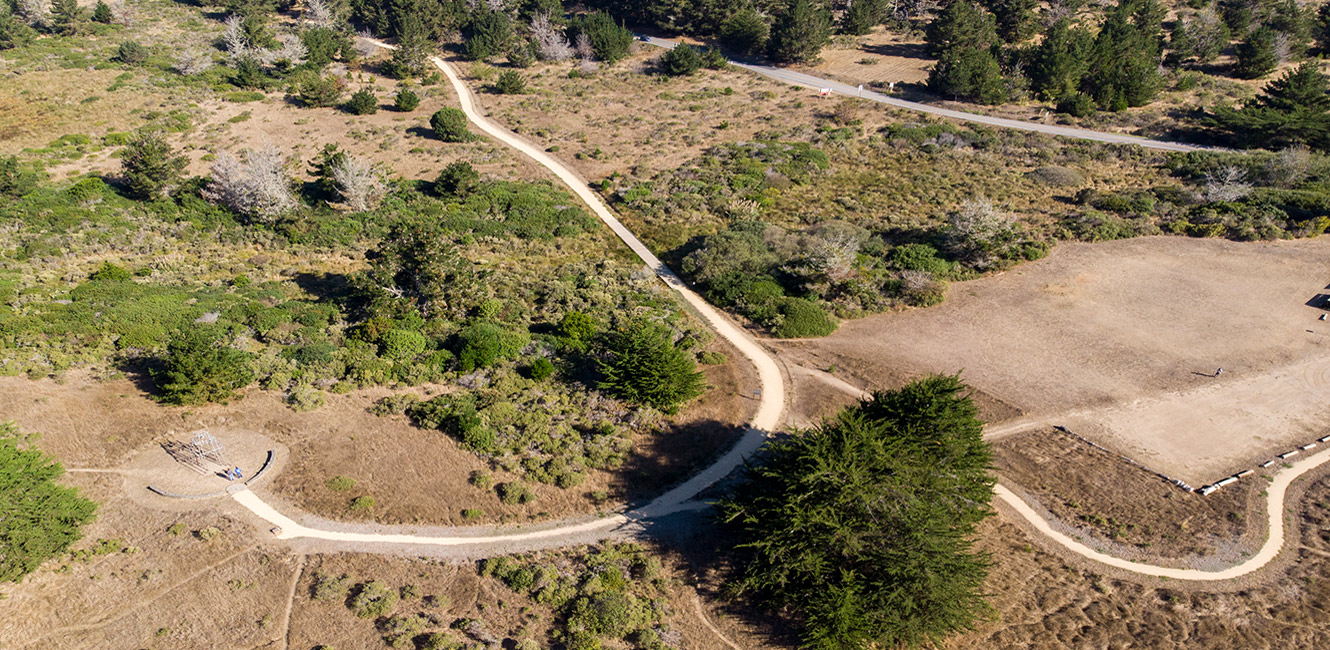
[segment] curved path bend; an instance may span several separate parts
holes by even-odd
[[[630,231],[617,218],[578,174],[536,147],[485,117],[478,109],[473,95],[449,64],[437,57],[430,57],[431,62],[446,75],[458,95],[461,108],[478,129],[548,168],[571,190],[669,286],[676,291],[722,337],[735,347],[757,367],[761,391],[759,407],[748,429],[737,445],[710,467],[646,505],[627,512],[583,522],[560,524],[536,530],[519,531],[481,526],[460,535],[421,535],[408,533],[339,531],[303,526],[275,509],[250,490],[240,490],[232,496],[238,503],[279,528],[278,539],[309,538],[351,543],[421,545],[492,548],[498,551],[510,550],[513,543],[548,541],[553,538],[604,537],[633,522],[706,506],[689,500],[728,474],[760,447],[768,432],[777,426],[786,404],[782,371],[772,356],[754,339],[695,294]],[[1115,568],[1147,576],[1194,581],[1228,580],[1252,573],[1272,561],[1282,549],[1285,535],[1285,495],[1294,480],[1330,460],[1330,449],[1308,457],[1275,476],[1267,495],[1268,539],[1259,551],[1241,564],[1218,571],[1172,568],[1125,560],[1098,551],[1055,529],[1035,510],[1000,483],[995,488],[995,495],[1041,534],[1079,556]],[[370,41],[385,49],[394,47],[377,41]]]
[[[1055,136],[1117,144],[1128,144],[1159,150],[1184,152],[1188,151],[1215,150],[1215,148],[1170,141],[1156,140],[1136,136],[1004,118],[966,112],[902,99],[816,76],[774,66],[730,60],[731,65],[757,74],[793,85],[816,89],[829,89],[834,93],[861,98],[895,107],[957,120],[1009,129],[1037,132]],[[661,48],[672,49],[679,44],[675,41],[648,36],[645,42]]]

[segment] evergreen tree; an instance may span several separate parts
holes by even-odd
[[[1057,102],[1066,97],[1077,93],[1082,78],[1088,68],[1088,61],[1094,38],[1087,30],[1074,26],[1069,18],[1063,18],[1054,23],[1049,29],[1042,42],[1031,50],[1027,69],[1033,92],[1047,100]]]
[[[75,0],[51,0],[51,26],[54,33],[66,36],[76,35],[80,31],[82,17],[81,12]]]
[[[934,92],[946,96],[989,104],[1000,103],[1006,99],[1005,83],[996,56],[998,41],[994,16],[968,0],[955,0],[928,27],[926,35],[929,50],[938,60],[929,75],[929,86]]]
[[[170,404],[187,405],[226,401],[233,398],[237,392],[253,381],[253,375],[248,366],[251,355],[231,347],[227,330],[221,326],[195,324],[178,331],[173,336],[168,346],[162,369],[153,376],[162,394],[162,401]]]
[[[163,191],[176,183],[187,162],[185,157],[176,155],[168,143],[156,132],[140,131],[129,143],[124,150],[121,161],[127,192],[131,197],[144,200],[150,200],[159,197]]]
[[[22,168],[17,157],[12,155],[8,157],[0,157],[0,197],[11,198],[19,198],[31,191],[35,186],[38,180],[37,175],[31,171]]]
[[[830,15],[821,5],[815,5],[809,0],[793,0],[786,11],[779,16],[771,31],[768,43],[768,55],[778,63],[808,63],[817,58],[828,39],[830,31]]]
[[[760,464],[746,466],[742,483],[719,505],[720,517],[741,539],[737,549],[744,554],[735,587],[777,607],[795,610],[803,620],[802,647],[817,650],[937,646],[951,632],[967,629],[989,610],[981,591],[990,564],[986,555],[973,549],[975,526],[990,515],[994,480],[989,473],[991,455],[967,388],[954,376],[932,376],[893,391],[880,392],[817,426],[765,444]]]
[[[495,92],[502,94],[521,94],[526,92],[525,80],[520,73],[515,70],[506,70],[498,76],[494,85]]]
[[[769,36],[770,29],[765,19],[754,9],[749,6],[742,10],[727,17],[720,26],[720,39],[726,46],[743,55],[753,55],[764,50]]]
[[[1119,4],[1110,11],[1092,47],[1089,66],[1081,87],[1101,108],[1117,111],[1133,106],[1142,106],[1151,101],[1163,82],[1158,70],[1162,48],[1162,10],[1155,0],[1120,0]]]
[[[513,35],[511,21],[506,13],[486,10],[475,12],[465,30],[465,41],[462,51],[469,60],[482,61],[507,51]]]
[[[698,50],[691,45],[681,44],[663,54],[660,60],[660,69],[666,74],[672,76],[680,76],[691,75],[697,72],[702,66],[702,57]]]
[[[82,537],[82,527],[94,518],[97,504],[84,498],[77,489],[59,484],[56,480],[64,471],[60,464],[29,444],[19,444],[23,437],[12,422],[0,423],[0,581],[18,582],[48,559],[64,553],[69,546]]]
[[[1282,54],[1295,58],[1300,58],[1306,52],[1312,37],[1312,21],[1306,9],[1296,0],[1278,0],[1272,7],[1265,24],[1282,36],[1283,47],[1286,51]]]
[[[98,0],[92,14],[92,20],[97,23],[110,24],[114,18],[110,6],[103,0]]]
[[[394,108],[400,112],[411,112],[420,105],[420,96],[408,88],[400,88],[394,97]]]
[[[602,377],[598,386],[627,401],[650,406],[669,414],[675,413],[680,405],[702,394],[705,388],[702,372],[697,371],[692,354],[676,345],[666,328],[639,319],[622,330],[609,333],[605,344],[607,356],[598,363]]]
[[[467,121],[465,114],[460,109],[446,107],[441,109],[431,116],[430,125],[436,136],[445,142],[469,142],[476,136],[470,133],[466,125]]]
[[[315,185],[321,195],[327,200],[339,196],[339,188],[334,175],[334,170],[346,164],[347,154],[336,145],[330,143],[325,145],[317,157],[310,162],[309,173],[315,178]]]
[[[986,6],[995,15],[998,33],[1006,42],[1011,43],[1021,42],[1033,36],[1037,25],[1037,18],[1035,12],[1038,0],[987,0]]]
[[[1299,144],[1305,144],[1323,151],[1330,151],[1330,81],[1314,63],[1305,63],[1267,84],[1260,95],[1246,102],[1241,108],[1219,107],[1206,119],[1206,124],[1223,132],[1239,146],[1274,149]]]
[[[609,64],[613,64],[628,54],[632,41],[632,32],[616,22],[608,13],[596,12],[584,16],[570,24],[568,32],[569,40],[575,43],[579,34],[585,33],[596,58]]]
[[[34,34],[33,30],[22,19],[15,15],[6,2],[0,2],[0,51],[11,49],[23,46],[30,42]]]
[[[1230,39],[1230,34],[1226,25],[1214,11],[1204,10],[1191,16],[1179,19],[1175,22],[1170,41],[1171,52],[1168,58],[1170,64],[1175,65],[1194,62],[1199,63],[1208,63],[1217,58]]]
[[[377,98],[372,89],[365,87],[352,94],[345,107],[348,112],[355,115],[369,115],[378,112],[378,103]]]
[[[852,0],[852,4],[842,15],[839,28],[842,33],[854,35],[862,35],[867,34],[884,19],[884,9],[881,0]]]
[[[1233,69],[1234,76],[1244,79],[1255,79],[1263,77],[1275,70],[1279,63],[1279,57],[1276,47],[1277,33],[1269,27],[1261,27],[1250,33],[1236,48],[1237,61]]]
[[[1311,30],[1314,36],[1317,49],[1322,53],[1330,53],[1330,3],[1321,4],[1315,19],[1311,26]],[[2,41],[0,43],[0,49],[4,49]]]

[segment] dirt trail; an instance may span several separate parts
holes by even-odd
[[[762,401],[749,430],[735,447],[709,468],[640,509],[580,523],[558,525],[533,531],[484,533],[498,529],[468,529],[469,535],[420,535],[402,532],[359,532],[308,528],[285,516],[246,489],[234,493],[235,500],[260,517],[280,527],[279,539],[312,538],[346,543],[486,547],[507,552],[513,543],[532,542],[554,538],[581,538],[587,535],[607,536],[638,519],[654,518],[693,508],[687,501],[740,465],[765,440],[765,432],[777,427],[786,401],[781,368],[763,347],[696,295],[618,220],[575,172],[480,114],[472,95],[449,64],[435,56],[430,61],[446,75],[459,96],[462,110],[481,131],[521,152],[552,171],[600,217],[666,284],[676,291],[721,335],[758,367]],[[1056,530],[1031,507],[999,483],[994,494],[1049,539],[1087,559],[1138,574],[1182,580],[1201,581],[1228,580],[1254,572],[1273,560],[1282,549],[1284,540],[1284,497],[1289,486],[1300,476],[1330,460],[1330,449],[1304,459],[1276,476],[1268,489],[1267,506],[1269,536],[1264,546],[1246,562],[1217,572],[1154,566],[1103,554]],[[374,42],[381,47],[393,48],[386,44]]]

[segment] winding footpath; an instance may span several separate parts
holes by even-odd
[[[307,538],[354,544],[417,545],[470,548],[478,551],[511,552],[515,544],[537,545],[559,540],[601,539],[622,531],[634,523],[707,506],[691,499],[729,474],[761,446],[768,433],[777,429],[785,407],[785,382],[780,366],[761,344],[698,296],[627,229],[576,172],[481,114],[472,93],[449,64],[436,56],[430,61],[445,74],[459,97],[460,107],[477,129],[546,167],[590,208],[664,283],[677,292],[691,308],[721,336],[756,366],[760,386],[759,405],[750,425],[736,446],[705,470],[640,508],[588,521],[548,525],[542,528],[523,530],[477,527],[445,531],[453,534],[426,535],[401,532],[404,527],[375,527],[376,533],[357,530],[335,530],[305,526],[276,510],[253,492],[242,488],[231,495],[240,505],[275,526],[274,532],[279,539]],[[1330,460],[1330,449],[1308,457],[1275,476],[1267,491],[1268,539],[1262,548],[1244,563],[1218,571],[1171,568],[1124,560],[1098,551],[1057,530],[1035,510],[1000,483],[994,494],[1035,530],[1075,554],[1101,564],[1143,575],[1193,581],[1228,580],[1254,572],[1274,560],[1284,545],[1285,494],[1295,479]],[[376,46],[392,49],[391,45],[371,40]],[[1132,142],[1148,146],[1138,139]]]

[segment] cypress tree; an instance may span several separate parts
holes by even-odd
[[[815,60],[819,55],[829,36],[830,26],[830,17],[825,9],[820,6],[815,6],[808,0],[793,0],[784,13],[780,15],[771,31],[768,46],[768,55],[774,60],[781,63],[806,63]]]
[[[1094,39],[1089,31],[1073,26],[1069,18],[1063,18],[1054,23],[1049,29],[1042,42],[1031,50],[1028,72],[1034,92],[1048,101],[1057,101],[1076,93],[1088,66],[1088,58]]]
[[[994,16],[968,0],[955,0],[928,26],[926,36],[929,49],[938,59],[929,76],[929,86],[933,91],[942,95],[988,104],[1000,103],[1006,99],[1005,83],[995,54],[998,42]]]
[[[726,18],[722,23],[720,29],[720,39],[728,47],[743,55],[752,55],[762,51],[766,46],[769,37],[770,29],[765,19],[752,7],[748,7]]]
[[[1256,79],[1265,76],[1274,70],[1279,64],[1279,58],[1276,47],[1276,32],[1268,27],[1261,27],[1250,33],[1236,48],[1237,61],[1234,67],[1233,72],[1236,77],[1244,79]]]
[[[852,4],[842,15],[841,22],[839,28],[842,33],[854,35],[863,35],[868,33],[878,24],[882,21],[884,11],[880,0],[853,0]]]
[[[1035,12],[1038,0],[988,0],[987,7],[995,15],[998,33],[1007,43],[1017,43],[1025,40],[1033,36],[1037,24]]]
[[[494,11],[480,11],[474,14],[465,31],[465,42],[462,50],[468,59],[482,61],[506,51],[512,38],[512,28],[511,21],[505,13]]]
[[[1305,144],[1323,151],[1330,151],[1330,79],[1320,72],[1315,63],[1305,63],[1266,85],[1260,95],[1246,102],[1241,108],[1219,107],[1205,121],[1207,125],[1218,129],[1239,145],[1264,147],[1273,149],[1298,144]]]
[[[53,32],[61,35],[70,36],[79,33],[81,18],[81,12],[75,0],[51,0],[51,23]]]
[[[720,518],[740,537],[741,569],[734,586],[776,607],[793,609],[803,620],[802,647],[819,650],[937,646],[951,632],[967,629],[989,610],[981,591],[990,564],[986,555],[973,549],[974,526],[991,515],[993,480],[988,471],[991,455],[966,387],[954,376],[931,376],[894,391],[877,393],[817,427],[766,443],[760,464],[746,466],[742,483],[718,505]]]
[[[1151,101],[1163,83],[1158,71],[1162,47],[1161,8],[1154,0],[1121,0],[1119,4],[1110,12],[1093,45],[1088,70],[1081,87],[1101,108],[1117,111],[1132,106],[1141,106]]]
[[[105,24],[109,24],[113,21],[113,16],[109,5],[103,0],[98,0],[96,5],[92,14],[92,21]]]
[[[159,133],[140,131],[129,143],[124,150],[121,161],[127,192],[133,198],[148,200],[156,198],[178,180],[180,172],[184,169],[187,162],[185,157],[176,155],[170,146]]]
[[[598,386],[628,401],[651,406],[666,413],[675,413],[680,405],[700,395],[706,389],[702,373],[698,371],[692,354],[676,346],[667,329],[645,321],[637,321],[622,330],[610,333],[606,342],[607,358],[598,363],[602,378]]]

